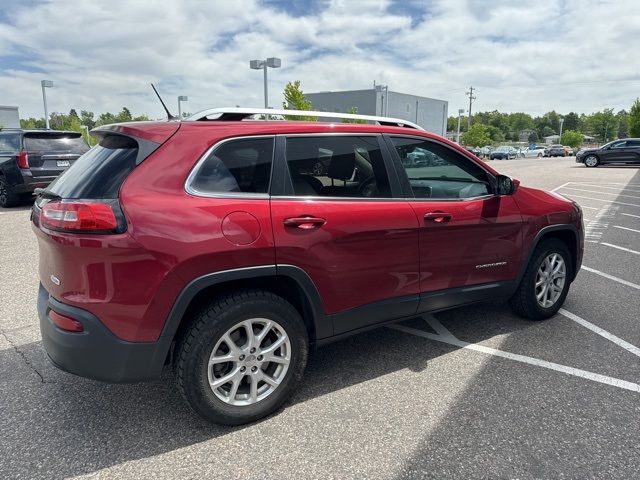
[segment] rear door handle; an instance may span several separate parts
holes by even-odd
[[[299,217],[286,218],[283,222],[286,227],[293,227],[307,230],[320,227],[326,223],[325,219],[319,217],[307,216],[303,216]]]
[[[424,215],[425,221],[429,221],[439,223],[447,223],[453,218],[452,214],[443,212],[429,212]]]

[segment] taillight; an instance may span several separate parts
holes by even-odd
[[[119,224],[112,206],[106,203],[77,201],[69,202],[50,202],[45,204],[41,207],[40,220],[40,225],[52,230],[73,232],[98,233],[115,233],[118,229]]]
[[[18,155],[17,161],[18,165],[21,169],[28,169],[30,168],[28,158],[28,152],[24,151],[20,151]]]

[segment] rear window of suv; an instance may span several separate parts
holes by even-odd
[[[49,152],[75,154],[82,154],[89,150],[89,147],[85,140],[78,134],[70,134],[62,133],[58,134],[52,133],[26,133],[24,139],[24,147],[26,151],[43,152]]]
[[[107,135],[94,147],[77,160],[60,176],[51,184],[47,190],[66,199],[114,199],[118,197],[120,186],[135,167],[138,154],[138,142],[131,138],[119,135]]]

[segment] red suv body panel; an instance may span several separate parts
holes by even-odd
[[[427,310],[432,306],[421,294],[496,282],[516,282],[543,228],[560,226],[576,234],[577,268],[582,258],[582,220],[573,204],[560,196],[522,187],[512,195],[449,202],[427,201],[405,198],[364,201],[347,199],[253,198],[220,195],[198,196],[186,192],[184,183],[200,158],[222,140],[247,136],[328,133],[389,134],[419,136],[446,145],[495,176],[497,172],[458,146],[436,135],[407,128],[364,125],[288,122],[154,122],[101,127],[102,134],[123,134],[161,145],[130,173],[120,188],[119,201],[127,224],[126,232],[109,235],[60,233],[48,230],[37,223],[38,208],[34,207],[34,226],[40,249],[41,317],[47,350],[59,348],[59,343],[76,342],[75,337],[61,341],[46,323],[49,309],[66,309],[105,327],[117,342],[163,342],[152,355],[162,359],[199,280],[208,275],[259,267],[273,268],[274,274],[291,265],[302,273],[297,279],[309,299],[315,322],[335,322],[321,331],[339,334],[364,325],[360,308],[371,306],[373,312],[383,312],[388,301],[402,303],[400,317]],[[69,370],[96,378],[118,381],[155,377],[159,369],[128,374],[124,363],[118,377],[69,367],[76,359],[63,362],[61,354],[53,360]],[[322,228],[307,230],[285,226],[284,219],[310,215],[326,220]],[[435,212],[450,213],[456,221],[442,223],[425,221],[424,215]],[[272,183],[279,164],[276,142]],[[505,262],[503,269],[482,267]]]

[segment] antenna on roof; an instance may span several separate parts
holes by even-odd
[[[172,115],[166,106],[160,95],[157,90],[153,83],[151,83],[151,85],[158,98],[167,114],[168,120],[177,120],[178,118]]]

